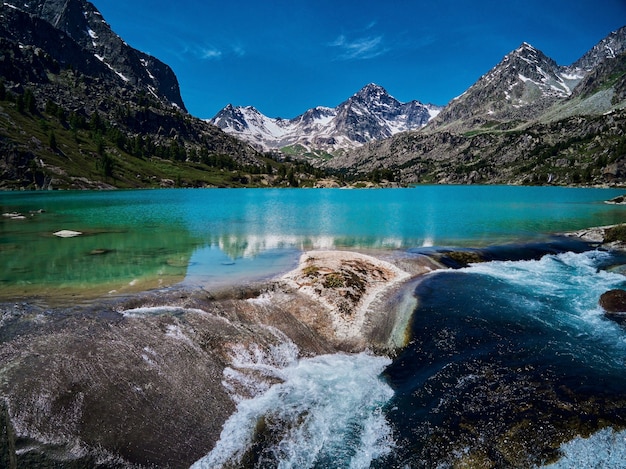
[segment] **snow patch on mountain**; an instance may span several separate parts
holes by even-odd
[[[399,132],[421,128],[440,112],[441,108],[433,105],[425,105],[417,101],[402,103],[389,95],[385,89],[375,84],[369,84],[346,101],[334,108],[319,106],[311,109],[292,119],[271,118],[264,115],[252,106],[236,107],[229,104],[209,121],[223,130],[244,140],[263,150],[271,150],[298,145],[307,150],[323,150],[331,153],[340,149],[354,148],[370,141],[391,137]]]

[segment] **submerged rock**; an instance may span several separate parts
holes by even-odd
[[[59,230],[61,231],[54,232],[53,235],[58,237],[65,238],[69,238],[79,236],[83,234],[84,233],[76,231],[70,230]]]
[[[604,314],[606,318],[615,322],[622,326],[626,327],[626,312],[616,313],[612,313],[608,312]]]

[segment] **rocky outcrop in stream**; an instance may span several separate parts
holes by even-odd
[[[354,253],[317,254],[310,256],[315,261],[315,275],[309,263],[284,278],[260,285],[230,288],[219,292],[193,291],[163,291],[67,309],[28,304],[4,304],[0,310],[0,467],[186,467],[209,452],[218,439],[224,423],[236,408],[232,393],[244,396],[249,389],[229,389],[223,383],[225,370],[233,365],[233,354],[242,348],[261,353],[288,341],[296,344],[302,357],[329,353],[387,347],[394,320],[392,303],[398,299],[385,287],[409,278],[409,274],[386,262]],[[315,291],[303,292],[295,281],[325,275],[325,280],[315,283]],[[428,261],[420,260],[411,264],[417,273],[429,270]]]

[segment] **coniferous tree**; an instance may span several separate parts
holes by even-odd
[[[46,100],[45,111],[47,114],[54,115],[55,115],[57,111],[57,105],[50,99]]]
[[[114,160],[109,154],[105,153],[102,157],[102,170],[105,177],[111,177],[113,174],[114,164]]]
[[[298,182],[295,176],[294,170],[292,166],[287,173],[287,178],[288,182],[291,187],[298,187]]]
[[[94,111],[94,112],[91,116],[89,124],[89,128],[94,131],[102,130],[103,128],[103,123],[98,111]]]
[[[16,105],[17,111],[21,114],[23,114],[25,109],[24,100],[24,99],[23,95],[18,95],[16,99]]]
[[[52,131],[50,132],[49,141],[49,145],[52,150],[56,152],[57,150],[58,152],[58,147],[56,137],[54,132]]]
[[[96,150],[98,154],[100,157],[104,156],[105,148],[105,144],[101,134],[97,133],[95,139],[96,146]]]
[[[29,88],[25,90],[24,97],[24,104],[26,111],[27,109],[30,114],[35,114],[37,113],[36,102],[34,95],[31,89]]]

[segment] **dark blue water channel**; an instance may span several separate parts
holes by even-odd
[[[470,467],[484,467],[480,461],[495,461],[497,467],[532,467],[563,456],[559,448],[551,447],[549,441],[612,424],[622,429],[626,423],[626,331],[604,317],[597,298],[607,289],[626,287],[623,275],[607,271],[611,265],[624,263],[623,257],[600,251],[570,252],[538,256],[539,246],[535,245],[526,252],[521,246],[516,252],[517,259],[525,254],[532,260],[497,260],[455,270],[443,271],[427,276],[416,289],[419,305],[412,319],[412,339],[409,345],[384,373],[395,394],[387,406],[397,445],[396,450],[379,467],[449,467],[462,461]],[[624,436],[602,456],[598,444],[588,443],[581,454],[593,456],[599,467],[624,467],[624,459],[617,458],[612,466],[608,459],[626,451]],[[579,460],[562,467],[587,467]],[[550,245],[546,252],[553,252],[557,246]],[[497,255],[506,254],[507,249],[501,249]]]

